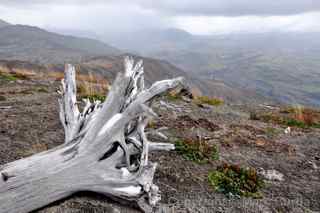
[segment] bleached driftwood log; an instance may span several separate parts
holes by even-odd
[[[60,118],[65,130],[65,143],[51,150],[34,155],[30,157],[9,163],[0,167],[0,212],[29,212],[66,197],[78,191],[92,191],[104,194],[112,198],[135,202],[146,212],[150,212],[160,199],[158,188],[152,181],[157,164],[148,161],[148,151],[167,150],[175,149],[172,144],[160,143],[152,143],[148,141],[145,131],[146,126],[150,117],[156,115],[147,104],[156,96],[176,86],[182,82],[181,78],[156,82],[148,89],[144,89],[144,78],[142,61],[135,64],[132,58],[125,58],[125,73],[119,73],[104,103],[96,102],[92,103],[85,99],[86,105],[81,113],[78,108],[76,98],[76,90],[75,69],[70,64],[66,66],[65,75],[60,92],[61,96],[59,100],[60,112]]]

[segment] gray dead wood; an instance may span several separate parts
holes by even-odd
[[[41,208],[53,202],[69,196],[79,191],[91,191],[100,193],[109,197],[137,203],[145,212],[151,212],[160,199],[159,190],[157,186],[152,183],[157,163],[149,162],[148,157],[149,151],[170,150],[175,149],[172,144],[149,142],[145,130],[149,118],[156,115],[148,105],[153,98],[182,83],[182,78],[160,81],[155,83],[148,89],[144,88],[144,78],[142,61],[135,64],[132,58],[125,58],[125,73],[119,73],[104,103],[85,101],[85,106],[81,113],[77,106],[76,91],[75,68],[70,65],[66,66],[64,79],[61,86],[59,103],[60,109],[60,118],[65,131],[65,143],[53,149],[19,160],[9,163],[0,167],[0,212],[20,213],[27,212]]]

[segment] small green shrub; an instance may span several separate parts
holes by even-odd
[[[222,99],[216,98],[212,98],[205,96],[200,96],[196,98],[196,103],[199,104],[207,104],[213,106],[219,106],[224,104],[224,101]]]
[[[283,123],[284,124],[291,127],[306,128],[307,128],[307,126],[304,122],[300,121],[297,120],[292,118],[290,118],[286,119]]]
[[[6,101],[6,97],[4,96],[0,96],[0,101]]]
[[[199,141],[200,140],[177,140],[175,144],[176,150],[179,154],[180,154],[187,160],[188,160],[201,164],[206,163],[211,160],[219,160],[219,152],[217,147],[215,146],[209,146],[208,143]]]
[[[240,167],[236,165],[225,164],[218,167],[217,170],[210,172],[208,176],[208,180],[211,186],[217,191],[225,194],[230,197],[235,197],[233,196],[239,197],[241,196],[257,198],[261,198],[262,196],[260,189],[264,187],[264,183],[262,179],[258,176],[256,170],[252,168],[246,169]]]

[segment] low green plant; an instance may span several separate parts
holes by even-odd
[[[212,148],[211,157],[212,160],[216,160],[216,161],[220,159],[219,151],[217,146],[215,144]]]
[[[311,126],[311,127],[316,128],[320,128],[320,123],[316,123],[312,125]]]
[[[37,92],[44,93],[48,93],[48,90],[47,89],[43,87],[40,87],[36,89]]]
[[[208,176],[208,180],[210,184],[214,189],[215,191],[223,193],[229,197],[239,197],[243,196],[245,197],[262,198],[262,193],[261,195],[260,189],[264,187],[264,182],[257,174],[256,170],[253,168],[241,168],[240,166],[236,165],[223,164],[223,165],[218,167],[215,171],[210,172]]]
[[[106,100],[106,96],[104,95],[97,94],[93,94],[91,95],[87,95],[81,96],[81,99],[89,99],[91,102],[98,101],[104,102]]]
[[[209,162],[211,160],[219,160],[219,151],[217,147],[215,146],[209,146],[207,142],[202,142],[198,140],[182,140],[180,139],[175,142],[176,151],[180,154],[187,160],[188,160],[201,164]]]
[[[283,124],[291,127],[296,127],[305,129],[308,128],[320,128],[320,123],[307,123],[296,119],[290,118],[284,120]]]
[[[104,102],[106,98],[106,85],[96,85],[91,82],[83,81],[78,81],[77,84],[77,92],[79,99],[88,99],[92,102],[95,101],[99,101]],[[91,79],[92,82],[95,79]]]
[[[265,131],[267,136],[271,138],[276,136],[280,133],[279,132],[276,128],[271,127],[267,127]]]
[[[16,72],[18,73],[13,73],[12,76],[13,76],[17,79],[24,80],[30,80],[30,75],[29,77],[26,73]]]
[[[0,70],[0,80],[9,81],[23,80],[27,80],[30,79],[28,75],[25,73],[13,73],[1,72]]]
[[[6,97],[4,96],[0,96],[0,101],[6,101]]]
[[[264,113],[260,114],[252,113],[250,115],[250,119],[253,120],[258,120],[263,122],[272,123],[293,127],[301,128],[303,129],[312,127],[315,128],[320,128],[320,123],[312,121],[306,122],[305,119],[301,119],[295,118],[298,116],[284,116],[280,114],[272,113]],[[287,114],[291,112],[288,110],[284,112],[288,113]],[[304,117],[308,118],[307,117],[306,114]]]
[[[5,73],[0,73],[0,80],[7,81],[16,81],[17,79],[18,78],[13,75]]]
[[[292,118],[287,118],[289,119],[285,119],[283,122],[283,124],[291,127],[306,128],[309,126],[307,125],[302,121],[297,120]]]
[[[216,98],[212,98],[205,96],[200,96],[196,98],[196,103],[199,104],[207,104],[213,106],[219,106],[224,104],[224,101],[222,99]]]
[[[181,94],[174,92],[168,92],[165,97],[170,101],[175,101],[183,99],[182,98]]]

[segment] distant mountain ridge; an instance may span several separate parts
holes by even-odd
[[[179,36],[175,36],[175,31],[169,30],[165,30],[161,33],[152,31],[137,33],[143,37],[137,36],[130,36],[136,39],[134,42],[120,36],[114,36],[114,40],[107,41],[112,44],[118,45],[121,48],[128,47],[127,51],[135,51],[142,55],[159,59],[165,60],[193,75],[203,79],[220,80],[225,82],[234,88],[254,90],[261,95],[273,98],[288,104],[299,104],[313,106],[320,106],[320,64],[319,60],[320,54],[320,32],[281,32],[259,33],[237,33],[225,35],[216,35],[200,36],[177,30]]]
[[[117,72],[123,70],[123,57],[122,52],[115,48],[97,40],[57,34],[36,27],[21,25],[8,25],[0,28],[0,60],[2,59],[4,70],[13,67],[27,67],[27,69],[43,70],[43,72],[49,72],[52,70],[57,70],[62,71],[64,62],[77,64],[81,72],[88,73],[97,73],[103,75],[109,80],[114,78]],[[239,102],[254,102],[264,100],[262,97],[257,95],[253,91],[235,89],[220,81],[208,79],[201,79],[196,75],[184,72],[183,69],[178,68],[164,60],[154,59],[147,57],[143,57],[145,63],[147,83],[153,82],[159,80],[180,76],[186,77],[189,86],[204,95],[219,97],[234,103]],[[154,31],[158,35],[154,38],[154,44],[165,39],[173,43],[185,40],[192,39],[192,35],[184,31],[172,29],[168,29],[163,33]],[[150,34],[146,34],[138,39],[147,39]],[[143,44],[143,46],[152,46],[152,42]],[[135,56],[137,59],[142,57]],[[128,36],[134,39],[136,37]],[[133,40],[131,43],[136,44]],[[250,94],[249,98],[246,94]],[[49,70],[48,65],[51,67]]]
[[[0,28],[10,25],[9,23],[4,21],[0,19]]]
[[[81,61],[84,58],[90,56],[95,56],[116,55],[121,53],[121,51],[109,45],[97,40],[85,38],[80,38],[72,36],[67,36],[49,32],[36,27],[21,25],[9,25],[4,24],[0,29],[0,59],[17,60],[23,60],[44,63],[52,63],[77,62]]]

